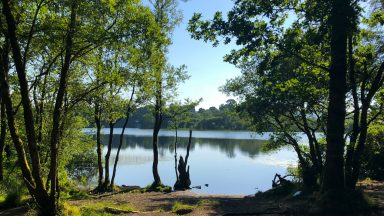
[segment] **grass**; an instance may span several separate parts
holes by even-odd
[[[62,210],[62,215],[71,216],[80,216],[82,215],[81,212],[80,208],[76,206],[72,206],[67,203],[63,203]]]
[[[198,207],[195,205],[186,204],[181,202],[175,202],[172,208],[172,212],[176,214],[181,215],[187,214],[191,212],[196,208]]]
[[[80,209],[81,215],[94,216],[98,215],[105,216],[126,213],[131,213],[136,212],[135,208],[133,206],[125,204],[126,205],[121,205],[113,203],[101,202],[88,202],[77,208],[79,208]],[[74,215],[72,216],[76,216],[78,215]]]
[[[79,190],[70,190],[69,193],[70,199],[80,200],[81,199],[85,199],[89,197],[89,196],[86,192]]]
[[[149,192],[162,192],[167,193],[172,191],[172,187],[161,184],[155,187],[153,184],[147,186],[141,190],[142,193]]]
[[[219,201],[215,200],[205,199],[201,199],[203,200],[199,200],[197,204],[199,206],[215,206],[220,204]]]

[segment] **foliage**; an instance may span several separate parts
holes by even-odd
[[[179,108],[186,111],[179,115],[178,126],[179,129],[184,129],[191,128],[195,130],[248,130],[252,129],[247,119],[240,116],[236,111],[238,103],[234,100],[229,100],[224,104],[220,105],[219,110],[215,107],[211,107],[207,109],[201,108],[196,110],[188,105],[181,105]],[[138,109],[131,114],[128,126],[130,128],[134,128],[151,129],[153,126],[153,120],[150,106],[139,107]],[[161,128],[168,129],[174,129],[174,123],[172,123],[172,110],[177,103],[172,103],[166,110],[164,122]],[[116,125],[116,127],[121,127],[123,120],[119,120]]]
[[[367,142],[366,148],[363,155],[361,175],[359,176],[362,178],[370,178],[374,180],[380,180],[380,181],[384,180],[384,128],[382,124],[376,124],[371,126],[368,133]]]
[[[25,196],[27,191],[22,182],[16,179],[9,179],[6,181],[2,182],[1,186],[4,194],[4,199],[1,201],[0,206],[4,208],[12,208],[20,206],[25,203]]]

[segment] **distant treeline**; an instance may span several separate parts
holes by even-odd
[[[186,115],[187,117],[179,123],[179,128],[191,128],[197,130],[245,130],[249,129],[248,123],[243,119],[235,112],[236,106],[237,105],[235,100],[230,99],[226,103],[219,106],[219,108],[213,107],[206,109],[201,108],[197,110],[191,109]],[[154,124],[154,119],[152,110],[151,106],[145,106],[139,108],[134,112],[131,115],[128,123],[128,127],[131,128],[152,129]],[[166,114],[162,126],[163,129],[172,129],[171,119],[169,119]],[[121,119],[116,123],[115,128],[122,127],[125,119]],[[102,124],[106,127],[108,127],[106,123]]]

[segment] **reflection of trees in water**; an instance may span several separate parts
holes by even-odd
[[[230,158],[234,158],[236,149],[252,158],[254,158],[259,154],[261,145],[265,141],[259,140],[241,140],[219,139],[192,138],[191,151],[195,150],[196,146],[204,147],[208,147],[211,149],[217,150],[226,154]],[[152,149],[152,137],[131,136],[125,135],[123,139],[123,149],[130,148],[142,148],[148,150]],[[172,154],[173,150],[174,142],[174,137],[159,137],[159,152],[160,156],[165,156],[167,152]],[[188,138],[179,138],[179,142],[178,147],[184,150],[187,148]],[[115,149],[119,144],[119,135],[114,135],[112,144]],[[103,135],[102,140],[103,144],[107,143],[108,139],[108,135]]]

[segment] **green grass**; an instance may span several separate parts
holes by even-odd
[[[199,206],[214,206],[219,205],[219,201],[215,200],[205,199],[201,199],[203,200],[199,200],[197,204]]]
[[[187,214],[191,212],[196,208],[198,207],[195,205],[186,204],[181,202],[175,202],[172,208],[172,212],[177,214],[180,215]]]
[[[170,192],[172,191],[172,187],[161,184],[155,187],[152,183],[151,185],[149,185],[142,189],[141,192],[145,193],[146,192]]]
[[[128,213],[136,212],[135,208],[132,206],[127,204],[123,205],[120,204],[120,205],[112,203],[98,202],[89,202],[85,204],[84,204],[80,207],[81,215],[94,216],[99,215],[104,216],[108,216],[117,214]]]

